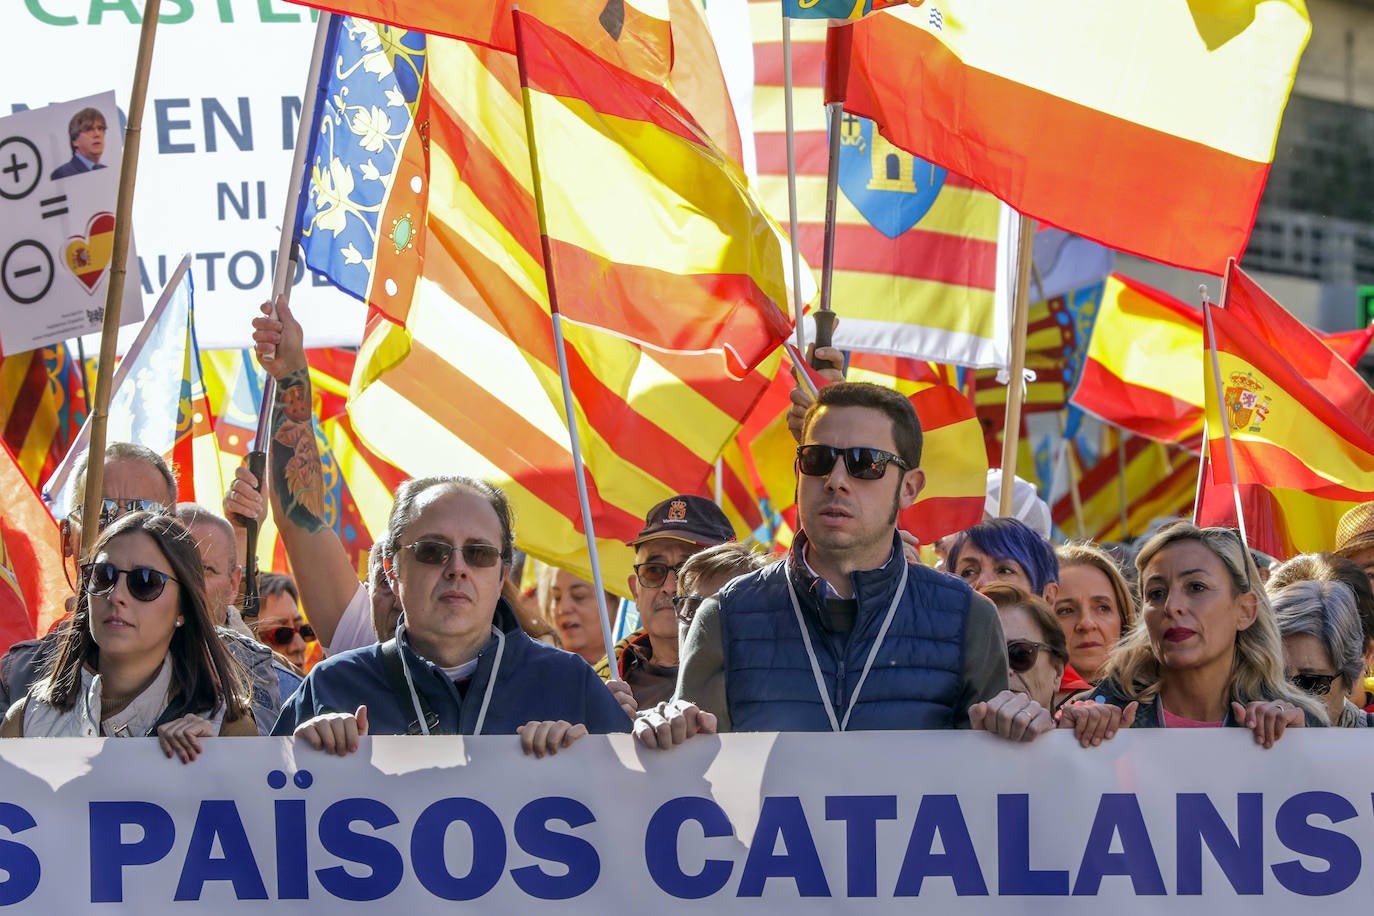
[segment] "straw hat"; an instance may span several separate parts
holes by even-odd
[[[1359,550],[1369,547],[1374,547],[1374,502],[1365,502],[1351,509],[1343,515],[1337,526],[1335,551],[1338,556],[1348,557]]]

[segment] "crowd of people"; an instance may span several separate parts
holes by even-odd
[[[190,763],[213,736],[292,735],[325,754],[349,755],[365,735],[509,735],[535,757],[558,754],[588,733],[632,732],[645,747],[667,750],[706,732],[981,729],[1009,741],[1029,741],[1055,728],[1071,729],[1084,747],[1108,741],[1123,728],[1243,727],[1265,748],[1300,726],[1368,727],[1366,679],[1374,653],[1374,506],[1361,506],[1341,522],[1335,553],[1295,557],[1269,570],[1233,530],[1168,521],[1134,547],[1050,543],[1049,512],[1027,484],[1015,481],[1014,517],[993,517],[942,540],[930,564],[896,522],[924,488],[921,424],[909,399],[880,385],[844,382],[837,368],[815,395],[800,387],[792,394],[798,533],[784,557],[739,542],[729,521],[712,500],[684,493],[647,508],[627,583],[641,625],[610,647],[601,620],[615,597],[569,571],[544,567],[526,573],[507,496],[488,482],[458,475],[411,479],[401,485],[362,582],[340,539],[303,487],[319,457],[307,427],[312,394],[300,327],[284,302],[255,320],[254,340],[277,384],[265,480],[240,467],[221,509],[176,502],[176,479],[161,455],[136,445],[115,442],[102,457],[100,518],[68,517],[63,530],[80,578],[66,616],[43,637],[14,644],[0,660],[4,736],[156,737],[167,757]],[[294,576],[263,574],[248,602],[241,568],[247,528],[272,513]],[[82,527],[99,528],[93,548],[78,558]]]

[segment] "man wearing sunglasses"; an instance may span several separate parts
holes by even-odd
[[[735,533],[728,519],[715,503],[700,496],[681,494],[655,505],[645,517],[645,527],[629,544],[636,552],[634,571],[627,583],[640,615],[642,626],[617,644],[612,651],[617,660],[617,677],[628,685],[638,710],[650,709],[671,698],[676,688],[678,676],[678,619],[672,602],[678,591],[678,572],[688,558],[704,549],[734,540]],[[604,656],[595,668],[604,680],[612,678],[609,660]]]
[[[995,607],[960,580],[906,561],[896,527],[897,514],[914,502],[926,482],[920,468],[922,433],[911,401],[894,391],[873,384],[840,382],[821,389],[805,416],[795,465],[800,530],[787,560],[735,580],[699,607],[685,641],[677,701],[662,718],[686,719],[689,724],[641,720],[636,731],[647,745],[669,746],[694,729],[709,730],[711,713],[720,731],[825,731],[983,727],[1009,738],[1026,740],[1053,727],[1048,712],[1029,700],[971,719],[970,709],[994,698],[1008,687],[1006,650]]]
[[[261,606],[255,631],[259,641],[291,661],[303,673],[305,669],[307,648],[315,639],[313,628],[306,623],[299,607],[299,596],[294,582],[290,576],[276,573],[262,573],[259,579]]]

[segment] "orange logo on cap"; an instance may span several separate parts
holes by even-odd
[[[685,501],[681,500],[675,500],[670,503],[666,518],[669,521],[685,521],[687,512],[687,505]]]

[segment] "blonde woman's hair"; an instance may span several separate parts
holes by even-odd
[[[1236,634],[1227,699],[1244,704],[1255,700],[1280,700],[1292,704],[1325,724],[1328,720],[1324,710],[1316,701],[1290,686],[1284,676],[1282,644],[1274,613],[1249,550],[1242,545],[1238,532],[1224,528],[1199,528],[1183,520],[1162,527],[1140,550],[1135,560],[1141,583],[1141,605],[1144,609],[1145,571],[1151,561],[1166,547],[1191,540],[1208,548],[1223,564],[1229,574],[1232,597],[1254,594],[1258,609],[1252,625]],[[1159,695],[1163,670],[1146,626],[1139,626],[1124,636],[1105,662],[1103,676],[1115,681],[1128,699],[1152,703]]]

